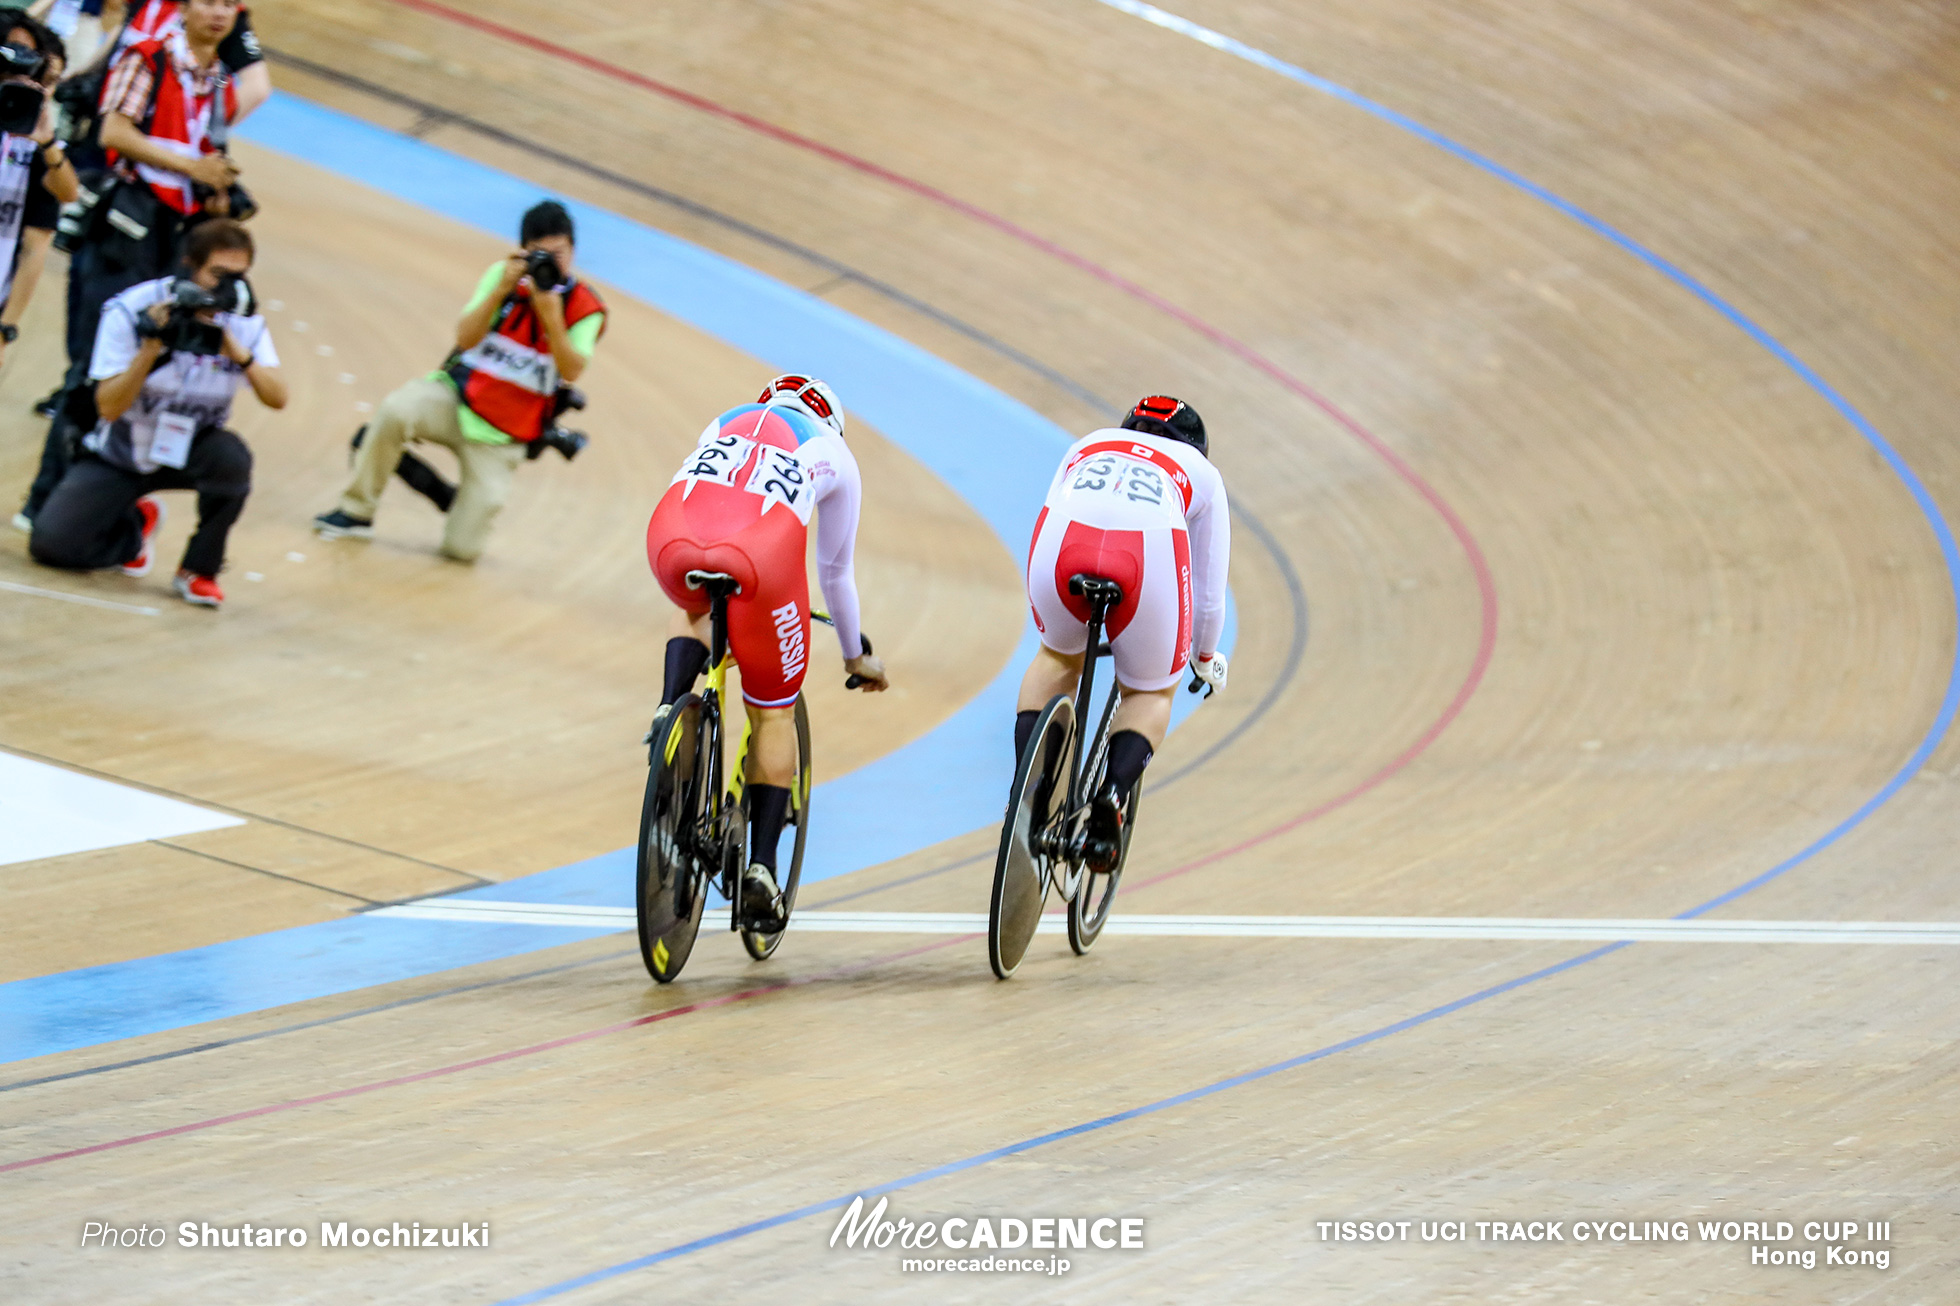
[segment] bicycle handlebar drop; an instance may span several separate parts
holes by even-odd
[[[847,675],[845,686],[847,690],[857,689],[866,682],[866,678],[855,674]],[[862,655],[870,655],[873,651],[872,644],[868,637],[861,632],[860,637],[862,649]]]

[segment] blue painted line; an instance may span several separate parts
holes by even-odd
[[[1370,1044],[1434,1021],[1465,1008],[1576,967],[1632,945],[1618,941],[1376,1029],[1285,1060],[1130,1109],[937,1166],[900,1178],[702,1237],[503,1300],[496,1306],[515,1306],[547,1300],[575,1290],[825,1212],[847,1208],[859,1195],[868,1200],[1132,1120],[1159,1113]]]
[[[1073,438],[1031,409],[917,346],[801,291],[660,231],[561,195],[578,224],[579,263],[590,274],[755,357],[772,370],[816,373],[832,383],[851,411],[917,457],[969,503],[1014,557],[1024,561],[1033,521],[1057,459]],[[165,1030],[525,953],[600,933],[549,927],[402,920],[362,916],[0,985],[0,1064]],[[1010,727],[1020,675],[1037,644],[1031,621],[1004,667],[979,693],[930,733],[813,792],[814,827],[802,875],[811,884],[891,860],[999,821],[1002,786],[1012,770]],[[252,141],[508,241],[520,213],[551,193],[519,178],[281,92],[239,132]],[[461,896],[631,907],[635,856],[630,847]],[[1237,614],[1228,600],[1224,649],[1233,647]],[[1179,694],[1173,723],[1188,717],[1197,700]],[[661,602],[649,576],[648,604]]]
[[[1248,45],[1136,0],[1096,0],[1297,81],[1391,123],[1495,175],[1571,217],[1693,293],[1790,368],[1858,430],[1906,485],[1939,543],[1956,609],[1960,614],[1960,548],[1937,505],[1921,481],[1874,425],[1788,348],[1690,274],[1574,204],[1509,169],[1398,112]],[[1518,977],[1350,1039],[1147,1104],[704,1237],[505,1300],[500,1306],[542,1301],[597,1282],[828,1211],[843,1209],[861,1193],[869,1199],[1202,1099],[1373,1043],[1587,964],[1633,945],[1620,941]],[[1796,854],[1746,882],[1678,915],[1677,920],[1701,916],[1768,883],[1840,840],[1888,801],[1923,765],[1949,729],[1960,704],[1960,645],[1957,641],[1947,688],[1930,729],[1898,773],[1844,821]]]
[[[461,924],[455,932],[403,929],[416,922],[359,916],[262,934],[143,959],[52,974],[0,985],[0,1046],[7,1062],[112,1041],[517,955],[610,932],[508,924]]]
[[[1586,210],[1510,168],[1396,110],[1252,46],[1138,0],[1096,0],[1102,4],[1187,37],[1296,82],[1385,121],[1511,185],[1574,220],[1685,289],[1781,362],[1843,417],[1869,443],[1908,490],[1935,537],[1945,565],[1956,612],[1960,614],[1960,546],[1928,488],[1876,426],[1791,349],[1693,275]],[[1944,696],[1925,736],[1890,781],[1845,820],[1810,845],[1760,875],[1681,914],[1682,920],[1706,914],[1777,878],[1838,841],[1890,799],[1920,771],[1949,730],[1960,707],[1960,640],[1957,640]]]

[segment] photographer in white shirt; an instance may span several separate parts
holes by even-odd
[[[29,551],[45,565],[76,569],[118,566],[132,577],[148,574],[164,512],[158,490],[189,489],[197,493],[199,520],[175,580],[176,591],[191,603],[217,608],[224,599],[216,579],[224,558],[226,538],[250,491],[251,453],[237,434],[225,428],[234,395],[246,383],[267,407],[282,408],[288,399],[272,340],[245,277],[253,262],[253,243],[245,228],[226,218],[198,224],[186,240],[181,273],[138,284],[105,304],[89,371],[100,419],[83,442],[83,452],[34,519]]]

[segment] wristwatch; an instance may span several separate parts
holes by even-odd
[[[18,327],[13,324],[0,324],[0,341],[10,345],[17,340],[19,333]]]

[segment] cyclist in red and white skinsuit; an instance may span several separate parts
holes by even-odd
[[[868,693],[888,688],[884,668],[861,641],[853,558],[861,499],[859,467],[843,438],[843,412],[823,381],[787,375],[772,381],[756,402],[730,409],[708,425],[657,507],[646,532],[649,563],[665,594],[679,607],[667,647],[662,706],[671,705],[690,690],[708,661],[710,596],[685,582],[689,571],[721,572],[734,577],[740,589],[728,604],[729,643],[739,670],[751,728],[747,769],[752,862],[742,882],[745,914],[780,917],[775,857],[797,768],[793,710],[808,664],[811,619],[804,557],[808,525],[816,510],[818,578],[850,672]]]
[[[1108,616],[1106,630],[1122,695],[1111,724],[1106,787],[1092,798],[1088,854],[1092,869],[1106,870],[1117,849],[1123,805],[1169,726],[1172,696],[1186,666],[1215,689],[1226,685],[1226,659],[1215,650],[1223,627],[1230,545],[1229,509],[1222,478],[1208,459],[1204,425],[1194,410],[1179,400],[1155,395],[1140,401],[1117,429],[1097,430],[1073,444],[1063,459],[1036,524],[1026,584],[1042,645],[1023,680],[1016,721],[1016,757],[1025,749],[1039,711],[1055,696],[1076,691],[1087,641],[1088,601],[1069,592],[1070,577],[1086,572],[1120,584],[1124,599]]]

